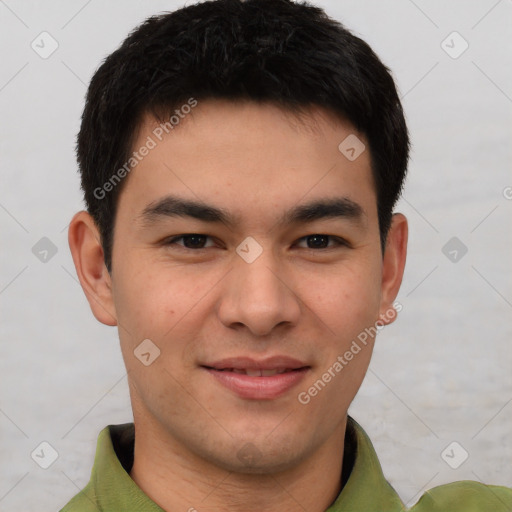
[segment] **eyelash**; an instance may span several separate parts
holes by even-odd
[[[336,247],[350,247],[350,245],[347,241],[342,238],[332,235],[328,235],[319,233],[315,233],[310,235],[305,236],[298,239],[299,242],[303,241],[307,241],[308,238],[315,237],[323,237],[328,238],[329,241],[334,241],[336,244],[336,246],[321,247],[317,248],[306,247],[305,249],[315,251],[332,249]],[[176,242],[183,239],[190,237],[204,237],[208,239],[213,239],[210,236],[197,233],[191,233],[189,234],[185,234],[173,237],[164,241],[164,245],[169,246],[174,245],[178,245],[185,250],[196,251],[207,249],[210,247],[204,247],[194,248],[186,247],[181,244],[177,244]]]

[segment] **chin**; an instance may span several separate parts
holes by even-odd
[[[233,437],[228,444],[220,452],[217,445],[207,453],[203,452],[202,456],[216,466],[230,472],[234,472],[238,474],[263,475],[277,474],[296,467],[315,451],[312,445],[309,450],[304,447],[307,446],[306,440],[297,439],[289,433],[272,439],[268,439],[268,433],[273,429],[267,429],[265,434],[253,437],[246,434],[239,438]]]
[[[262,453],[253,443],[248,443],[236,452],[228,460],[224,457],[216,457],[209,461],[227,471],[239,474],[256,475],[269,476],[267,475],[278,474],[297,466],[303,457],[290,454],[282,454],[278,455],[274,454]],[[252,457],[246,454],[251,453]]]

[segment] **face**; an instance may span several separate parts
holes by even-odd
[[[99,320],[119,326],[121,348],[128,372],[135,422],[178,449],[233,472],[276,472],[298,464],[342,436],[348,407],[361,384],[370,360],[374,339],[369,333],[381,317],[386,324],[401,280],[404,256],[404,218],[399,236],[394,222],[384,258],[381,250],[375,193],[368,149],[351,161],[337,147],[351,134],[368,143],[353,127],[316,108],[300,119],[274,106],[209,100],[199,103],[169,135],[158,131],[158,122],[148,116],[142,125],[134,149],[144,146],[150,137],[157,143],[130,173],[119,198],[115,223],[111,276],[103,272],[100,278],[108,291],[89,302]]]

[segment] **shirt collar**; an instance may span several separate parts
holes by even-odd
[[[367,512],[399,512],[405,509],[404,505],[396,492],[387,481],[384,476],[377,455],[369,438],[363,429],[354,419],[348,416],[345,444],[354,445],[355,457],[353,466],[348,479],[337,499],[325,512],[334,512],[363,510]]]
[[[102,430],[98,437],[96,453],[90,481],[76,499],[90,501],[99,511],[128,510],[135,512],[165,512],[136,485],[129,474],[133,463],[133,455],[135,430],[133,422],[119,425],[109,425]],[[334,503],[325,512],[337,512],[353,510],[397,512],[404,509],[403,504],[395,491],[385,479],[375,451],[370,440],[360,425],[348,416],[345,440],[345,449],[343,473],[344,486]]]

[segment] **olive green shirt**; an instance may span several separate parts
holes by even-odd
[[[342,490],[335,501],[325,512],[401,512],[407,510],[417,512],[512,512],[512,488],[488,485],[470,481],[462,481],[436,487],[426,492],[412,508],[406,509],[396,492],[385,479],[377,456],[370,440],[360,425],[348,417],[342,475]],[[96,454],[90,480],[86,487],[59,512],[164,512],[136,484],[129,475],[133,462],[135,432],[133,423],[118,425],[109,425],[102,430],[98,437]]]

